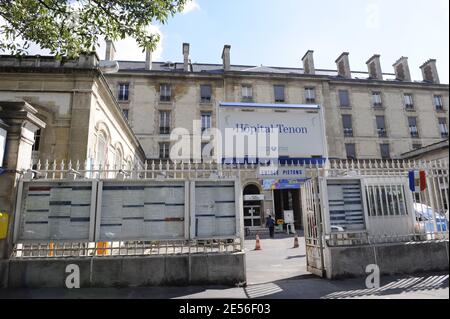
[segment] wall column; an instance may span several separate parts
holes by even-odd
[[[32,149],[35,134],[38,129],[45,128],[45,123],[36,117],[37,110],[25,102],[0,102],[0,118],[7,127],[6,148],[2,171],[0,175],[0,211],[5,212],[9,215],[9,224],[7,238],[0,241],[0,259],[8,259],[12,248],[12,244],[15,206],[18,182],[22,173],[26,170],[31,168]]]

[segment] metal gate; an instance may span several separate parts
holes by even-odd
[[[301,189],[302,206],[304,223],[304,233],[306,244],[306,248],[307,270],[313,274],[321,277],[325,276],[324,266],[323,241],[323,221],[320,204],[319,195],[319,187],[318,178],[315,177],[305,182]]]

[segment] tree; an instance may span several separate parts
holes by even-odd
[[[117,40],[132,37],[143,50],[148,49],[154,50],[159,39],[159,35],[148,30],[149,25],[157,23],[165,24],[170,17],[183,10],[185,3],[190,0],[115,0],[108,1],[97,0],[0,0],[0,51],[8,51],[12,54],[26,54],[31,42],[36,43],[42,49],[49,49],[51,54],[58,57],[65,56],[73,59],[81,54],[93,51],[99,40],[100,35],[112,40]]]

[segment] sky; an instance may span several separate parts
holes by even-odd
[[[437,59],[438,70],[442,83],[449,83],[449,0],[315,0],[191,0],[183,12],[170,19],[166,25],[152,25],[152,30],[160,33],[162,39],[153,55],[155,61],[182,62],[182,42],[191,43],[190,56],[193,63],[222,63],[221,58],[223,44],[231,45],[231,64],[278,66],[285,67],[302,67],[301,58],[308,49],[314,50],[316,68],[336,69],[335,60],[344,51],[350,52],[350,63],[353,71],[367,71],[365,62],[374,54],[380,54],[383,72],[393,73],[392,64],[401,56],[408,56],[413,80],[421,80],[422,76],[419,66],[432,57]],[[116,58],[122,60],[144,60],[144,55],[131,38],[116,43],[117,54]],[[104,43],[98,49],[99,56],[104,59]]]

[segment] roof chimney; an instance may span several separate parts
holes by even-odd
[[[396,79],[400,81],[410,82],[412,81],[408,62],[408,57],[403,57],[403,56],[393,64],[394,70],[396,75]]]
[[[383,80],[383,76],[382,72],[380,59],[380,55],[376,54],[370,58],[366,63],[368,67],[369,76],[372,80],[373,79]]]
[[[114,44],[112,40],[106,39],[106,45],[105,60],[108,61],[113,61],[115,58],[116,50]]]
[[[231,67],[230,58],[230,54],[231,46],[229,45],[225,45],[223,49],[222,57],[223,63],[223,67],[224,71],[230,71]]]
[[[303,63],[304,73],[306,74],[310,74],[314,75],[315,73],[314,59],[313,56],[314,51],[310,50],[308,50],[302,59]]]
[[[426,62],[420,67],[422,71],[423,79],[424,81],[437,84],[440,84],[440,82],[438,73],[436,65],[436,61],[435,59],[431,59]]]
[[[152,70],[152,53],[151,49],[147,48],[146,51],[145,69],[146,70]]]
[[[335,62],[337,66],[338,74],[340,76],[346,78],[351,78],[351,71],[349,63],[349,54],[348,52],[344,52],[339,56]]]
[[[188,43],[183,43],[182,52],[183,52],[184,64],[184,70],[185,72],[189,72],[189,58],[190,44]]]

